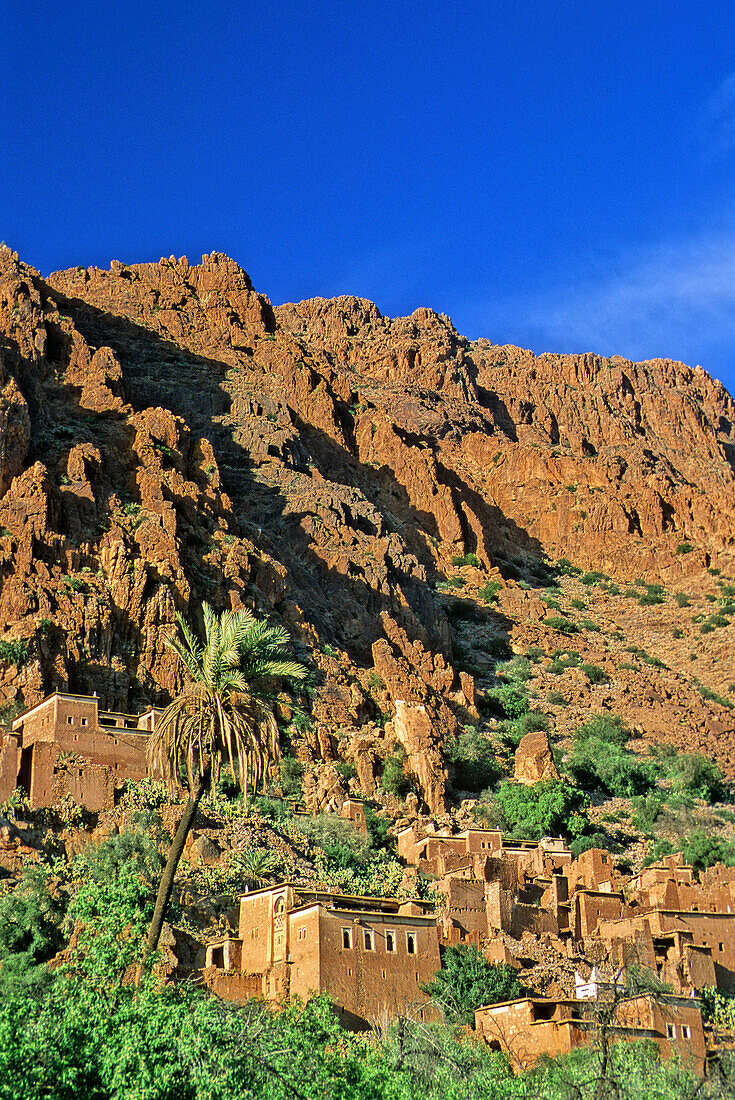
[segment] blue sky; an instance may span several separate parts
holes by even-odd
[[[449,314],[462,333],[543,350],[672,357],[703,366],[735,390],[735,4],[723,2],[591,0],[392,3],[178,1],[113,4],[38,0],[32,6],[0,0],[0,33],[4,65],[0,120],[4,156],[0,180],[0,236],[43,273],[80,263],[107,266],[112,258],[130,262],[222,250],[235,258],[274,302],[349,292],[371,298],[390,317],[427,305]]]

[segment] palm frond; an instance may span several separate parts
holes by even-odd
[[[177,617],[181,637],[166,638],[166,645],[178,656],[188,677],[181,691],[159,718],[148,742],[149,769],[172,786],[176,785],[181,765],[185,765],[191,790],[196,775],[204,774],[210,761],[215,784],[222,764],[226,762],[246,797],[250,784],[257,790],[266,780],[270,766],[280,758],[278,730],[272,708],[276,679],[302,680],[308,675],[305,666],[287,656],[288,632],[282,627],[270,626],[247,611],[216,613],[206,601],[202,606],[204,634],[201,640],[182,616]]]

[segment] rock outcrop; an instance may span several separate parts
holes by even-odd
[[[521,740],[515,753],[513,777],[516,781],[525,785],[532,785],[541,781],[559,778],[559,773],[555,765],[548,736],[544,731],[527,733]]]
[[[197,265],[173,258],[154,264],[71,269],[43,279],[8,249],[0,251],[0,635],[21,650],[3,649],[0,688],[5,706],[35,702],[52,689],[99,693],[113,710],[166,701],[177,686],[175,662],[164,644],[176,616],[207,599],[218,607],[251,607],[282,622],[319,673],[296,749],[307,764],[351,761],[367,794],[379,784],[382,759],[399,740],[429,809],[442,810],[447,776],[442,747],[464,725],[476,723],[498,654],[535,643],[550,652],[560,644],[541,592],[550,559],[564,558],[627,583],[635,579],[693,588],[709,569],[729,570],[735,535],[735,406],[725,390],[702,371],[663,359],[637,364],[618,358],[542,355],[461,337],[446,316],[425,309],[391,320],[366,300],[346,297],[273,306],[233,261],[215,252]],[[618,671],[615,700],[656,739],[673,697],[682,702],[678,730],[702,731],[728,770],[735,772],[735,727],[726,708],[686,684],[683,649],[672,672],[645,668],[653,695],[648,699]],[[723,695],[733,674],[717,659],[717,639],[704,639],[710,688]],[[569,698],[589,690],[569,673]],[[611,607],[608,634],[626,626]]]

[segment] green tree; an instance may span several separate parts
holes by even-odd
[[[517,838],[537,840],[544,836],[563,835],[571,838],[582,834],[588,826],[587,808],[590,800],[584,793],[563,780],[547,780],[528,786],[504,779],[499,785],[494,795],[490,800],[490,805],[494,804],[502,828]]]
[[[27,864],[23,869],[17,887],[0,898],[0,990],[4,993],[16,986],[32,985],[42,981],[46,974],[45,963],[64,945],[61,928],[64,906],[49,869],[41,865]]]
[[[491,964],[474,945],[459,945],[446,947],[443,955],[442,966],[431,981],[422,986],[423,991],[440,1003],[451,1021],[473,1026],[475,1009],[484,1004],[490,1004],[513,999],[523,994],[523,988],[512,967],[506,964],[500,965]]]
[[[148,938],[147,953],[155,951],[172,891],[176,870],[203,794],[217,781],[222,766],[228,764],[246,800],[249,782],[256,789],[264,781],[269,765],[280,758],[278,731],[273,711],[274,686],[279,679],[304,680],[307,669],[287,656],[288,631],[257,619],[248,611],[216,613],[205,601],[202,606],[204,632],[200,639],[182,616],[176,616],[182,636],[165,640],[180,660],[185,674],[184,686],[159,719],[148,743],[148,772],[163,779],[172,787],[177,785],[181,767],[185,768],[188,785],[188,800],[170,850],[168,860],[162,876]]]

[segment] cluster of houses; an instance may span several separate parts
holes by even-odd
[[[608,1033],[616,1038],[652,1040],[666,1056],[675,1052],[701,1072],[705,1065],[707,1046],[697,993],[706,987],[735,994],[735,869],[718,865],[698,876],[679,854],[632,875],[623,875],[608,852],[594,848],[575,859],[560,838],[544,838],[537,843],[508,841],[498,830],[473,828],[455,834],[428,821],[397,832],[397,851],[406,864],[432,877],[441,902],[349,896],[286,882],[242,894],[228,933],[203,943],[196,964],[202,980],[221,997],[239,1001],[255,996],[276,1000],[327,992],[346,1026],[358,1028],[405,1013],[432,1021],[439,1013],[423,989],[441,966],[441,950],[448,945],[473,944],[493,963],[509,963],[545,994],[477,1008],[475,1029],[491,1046],[504,1050],[518,1066],[528,1067],[542,1054],[556,1055],[591,1041],[603,1010],[609,1012]],[[21,784],[34,806],[53,805],[66,795],[93,811],[112,806],[125,780],[145,775],[145,743],[158,715],[154,709],[137,716],[100,711],[97,698],[56,693],[18,717],[0,745],[0,802]],[[651,975],[658,991],[624,994],[625,975],[634,971]],[[365,814],[360,800],[348,799],[340,812],[365,830]],[[542,968],[545,982],[533,981]]]

